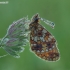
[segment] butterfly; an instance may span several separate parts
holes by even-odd
[[[41,18],[40,18],[38,14],[37,14],[35,15],[34,15],[31,22],[29,26],[31,31],[30,34],[30,46],[32,51],[39,57],[46,60],[51,61],[55,61],[59,59],[59,52],[57,47],[57,43],[53,35],[48,31],[41,25],[40,25],[39,21],[42,20],[45,22],[49,22],[49,25],[53,27],[54,27],[54,23],[47,20],[45,20]]]
[[[59,55],[59,51],[57,47],[57,42],[53,35],[47,30],[45,30],[47,29],[40,24],[40,20],[44,21],[45,23],[49,25],[53,28],[54,28],[55,24],[52,22],[44,19],[40,17],[39,18],[39,14],[35,14],[30,21],[29,19],[28,21],[28,17],[24,18],[21,19],[15,22],[12,22],[14,23],[10,25],[7,31],[7,33],[3,39],[2,39],[0,44],[2,48],[4,48],[6,51],[7,52],[11,55],[15,57],[19,57],[19,53],[23,51],[23,46],[25,46],[27,44],[28,40],[28,36],[30,33],[30,41],[29,39],[31,51],[35,53],[35,56],[36,54],[39,58],[49,61],[54,61],[58,60],[60,56]]]

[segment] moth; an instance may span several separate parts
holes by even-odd
[[[40,20],[45,22],[45,23],[49,25],[53,28],[54,28],[55,24],[52,22],[48,20],[44,19],[40,17],[39,18],[39,14],[35,14],[30,21],[29,19],[28,21],[28,17],[26,18],[21,19],[15,22],[12,22],[14,23],[10,25],[7,31],[7,32],[6,36],[2,39],[1,44],[1,45],[9,54],[13,56],[18,57],[20,52],[23,51],[22,47],[25,46],[28,41],[28,34],[30,34],[30,41],[29,39],[31,51],[35,53],[35,55],[42,59],[49,61],[54,61],[58,60],[60,56],[59,55],[59,51],[57,47],[57,42],[53,35],[44,27],[40,24]]]

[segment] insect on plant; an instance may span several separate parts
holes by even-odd
[[[39,18],[39,14],[35,14],[30,21],[29,19],[28,21],[28,17],[24,18],[21,19],[15,22],[12,22],[14,23],[10,25],[7,31],[7,33],[4,38],[1,39],[1,41],[0,45],[3,49],[7,50],[5,51],[7,52],[11,55],[15,57],[19,57],[19,53],[23,51],[24,50],[23,46],[25,46],[28,41],[28,34],[30,34],[30,41],[29,39],[31,51],[35,53],[35,55],[36,55],[41,58],[45,60],[51,61],[55,61],[59,59],[59,51],[57,47],[57,43],[55,38],[54,37],[50,32],[45,29],[46,28],[42,26],[39,21],[41,20],[47,24],[48,25],[52,27],[53,29],[55,25],[53,22],[52,22],[48,20],[44,19],[40,17]]]

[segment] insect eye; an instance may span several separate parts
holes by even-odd
[[[38,21],[38,18],[34,18],[34,21]]]
[[[34,18],[34,22],[36,23],[39,22],[39,18]]]

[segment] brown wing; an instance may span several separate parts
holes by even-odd
[[[38,26],[35,30],[34,27],[31,31],[30,36],[30,42],[31,50],[39,57],[46,60],[51,61],[55,61],[59,59],[59,52],[57,46],[56,40],[55,40],[54,36],[50,35],[52,34],[48,32],[44,27],[39,24],[38,25]]]

